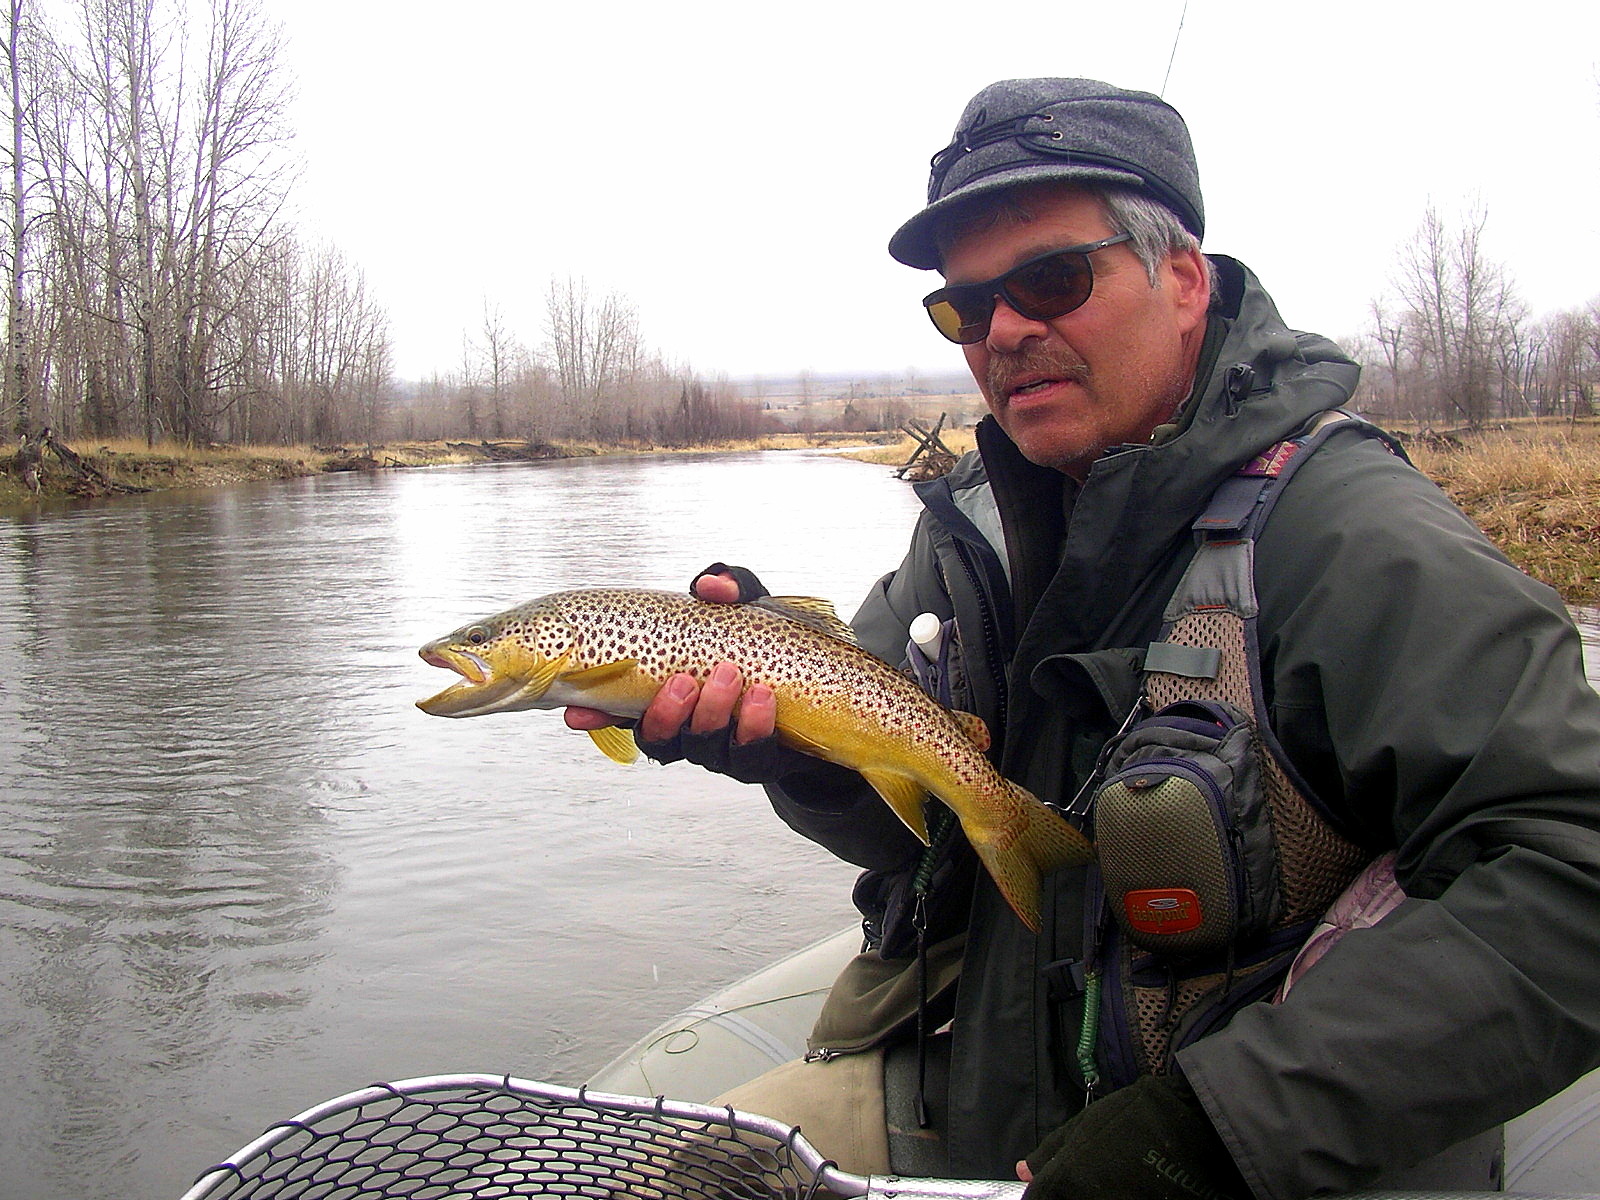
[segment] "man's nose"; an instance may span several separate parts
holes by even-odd
[[[1046,322],[1026,317],[1019,313],[1002,297],[997,295],[994,300],[994,307],[986,340],[989,349],[994,352],[1007,353],[1016,351],[1027,339],[1047,336],[1050,328]]]

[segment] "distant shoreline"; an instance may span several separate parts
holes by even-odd
[[[1569,605],[1600,606],[1600,418],[1577,421],[1521,421],[1485,430],[1402,434],[1413,459],[1520,569],[1556,588]],[[904,464],[915,444],[896,433],[867,431],[858,433],[783,434],[742,442],[690,447],[494,442],[401,442],[369,447],[146,447],[129,442],[73,447],[90,477],[76,476],[46,455],[37,497],[8,462],[0,473],[0,516],[18,516],[36,507],[40,500],[156,491],[343,472],[590,457],[839,447],[845,456],[873,464]],[[971,429],[942,433],[952,452],[961,453],[973,446]]]
[[[290,479],[323,474],[598,457],[860,446],[897,439],[898,433],[867,431],[856,433],[779,434],[747,441],[680,447],[641,444],[543,443],[509,439],[423,442],[411,441],[359,446],[229,446],[187,447],[169,444],[150,447],[128,439],[96,444],[66,444],[76,464],[45,451],[37,477],[38,491],[32,490],[8,463],[0,471],[0,514],[12,515],[41,500],[94,499],[194,487],[211,487],[243,482]]]

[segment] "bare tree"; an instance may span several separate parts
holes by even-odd
[[[1496,397],[1497,347],[1520,317],[1520,308],[1503,267],[1486,258],[1481,237],[1488,217],[1481,208],[1473,209],[1459,230],[1451,231],[1430,206],[1416,235],[1402,251],[1397,288],[1407,308],[1406,323],[1420,372],[1446,411],[1453,410],[1471,426],[1486,421]]]
[[[491,306],[485,297],[484,304],[482,362],[488,393],[491,431],[494,438],[506,437],[512,423],[509,412],[512,380],[519,361],[525,353],[511,332],[498,305]]]
[[[287,191],[288,160],[276,155],[288,136],[284,117],[288,96],[278,72],[282,33],[265,21],[255,0],[211,0],[205,66],[193,115],[187,186],[172,234],[173,343],[170,347],[177,432],[190,441],[210,435],[213,353],[220,326],[234,318],[245,299],[230,285],[250,277],[249,265],[277,235],[276,218]]]
[[[586,281],[569,277],[562,281],[551,280],[546,297],[546,333],[562,397],[578,433],[592,438],[613,435],[628,424],[623,394],[636,378],[644,356],[633,306],[624,297],[612,292],[599,301],[592,300]]]
[[[1376,298],[1370,305],[1372,343],[1377,347],[1387,371],[1387,390],[1375,391],[1374,398],[1382,410],[1398,415],[1406,411],[1402,390],[1402,361],[1406,339],[1403,321]],[[1364,372],[1362,379],[1367,382],[1369,372]]]
[[[816,430],[817,424],[814,408],[814,379],[812,371],[808,368],[799,373],[797,385],[797,403],[799,410],[797,428],[808,436]]]
[[[13,431],[20,436],[31,431],[35,421],[32,332],[28,296],[32,239],[29,202],[38,182],[28,135],[35,119],[40,87],[40,65],[48,59],[44,32],[27,0],[7,0],[2,10],[5,27],[0,32],[0,50],[6,73],[5,116],[8,123],[9,189],[6,277],[7,294],[6,313],[7,326],[5,375],[0,387],[1,408],[11,414]]]

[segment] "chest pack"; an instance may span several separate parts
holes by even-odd
[[[1098,850],[1086,907],[1083,1011],[1076,1057],[1087,1088],[1121,1087],[1143,1073],[1166,1073],[1176,1052],[1273,989],[1322,914],[1374,855],[1340,833],[1292,765],[1271,731],[1263,701],[1254,578],[1254,543],[1284,485],[1334,427],[1352,418],[1330,411],[1299,437],[1277,444],[1222,484],[1193,525],[1198,548],[1163,614],[1162,636],[1145,651],[1141,702],[1102,755],[1087,815]]]

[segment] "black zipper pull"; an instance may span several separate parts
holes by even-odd
[[[1235,416],[1255,385],[1255,368],[1249,363],[1236,363],[1227,367],[1224,376],[1224,394],[1225,410],[1228,416]]]

